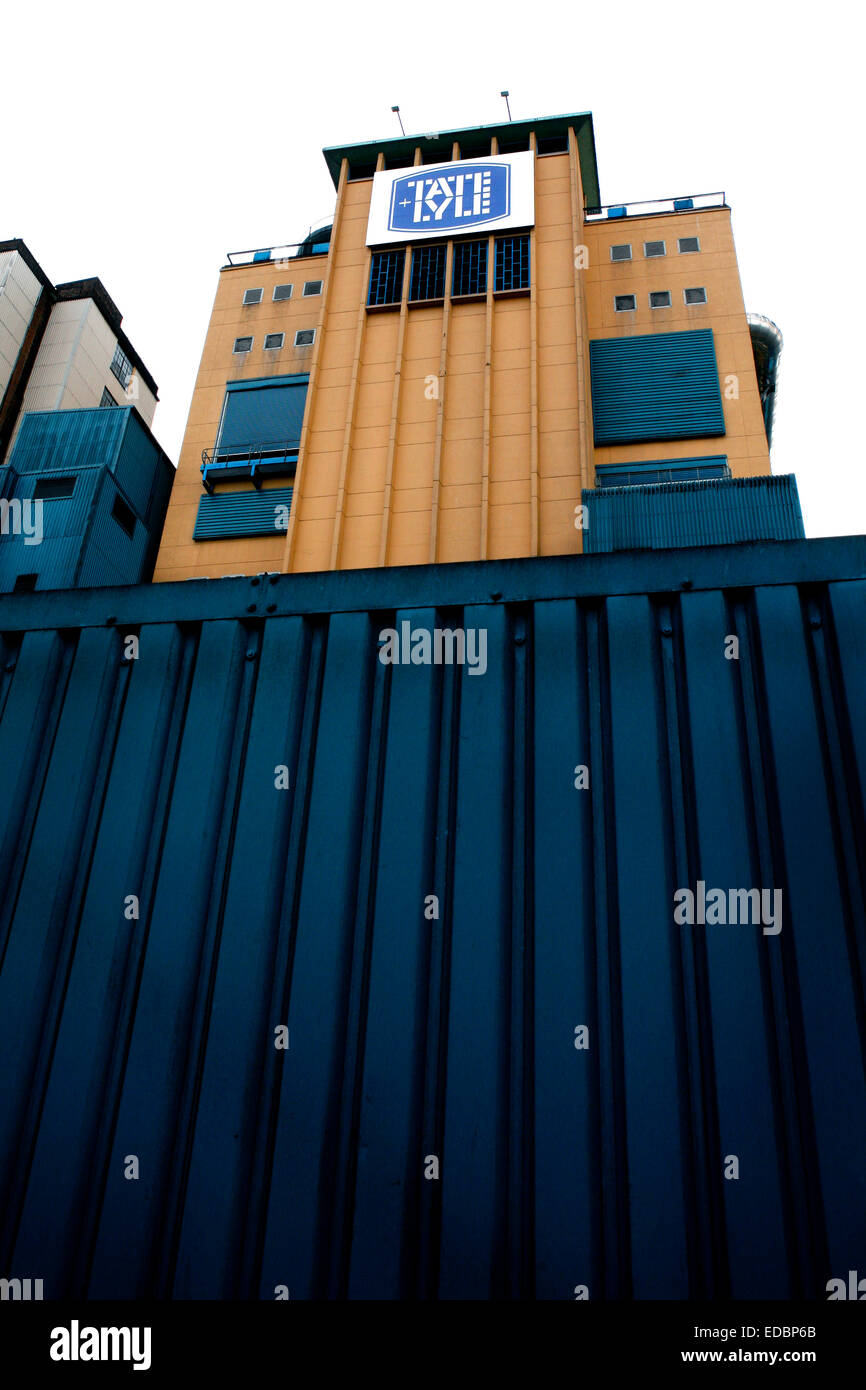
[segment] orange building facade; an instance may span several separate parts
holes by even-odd
[[[578,114],[325,150],[337,191],[333,223],[298,246],[243,253],[221,270],[154,579],[159,580],[279,571],[297,572],[579,553],[593,520],[585,494],[605,482],[769,475],[767,382],[760,379],[739,279],[728,208],[722,195],[691,196],[642,207],[600,205],[591,116]],[[466,194],[463,224],[444,225],[456,216],[454,189],[489,188],[491,177],[526,197],[506,214],[475,215]],[[375,219],[390,195],[397,228]],[[417,194],[417,226],[405,226]]]

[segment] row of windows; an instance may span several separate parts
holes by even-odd
[[[683,481],[697,481],[731,477],[726,456],[713,456],[708,458],[625,463],[599,466],[596,471],[596,488],[632,486]]]
[[[530,284],[530,240],[528,234],[495,238],[493,281],[494,293],[528,289]],[[412,248],[408,302],[415,303],[444,299],[447,246],[440,244]],[[451,288],[452,298],[487,294],[489,246],[487,239],[454,243]],[[377,307],[401,303],[406,248],[373,253],[367,301],[368,306]]]
[[[297,330],[294,336],[294,347],[311,346],[315,340],[315,329]],[[265,334],[264,345],[265,350],[279,350],[284,346],[285,332]],[[238,354],[243,354],[251,351],[254,343],[254,336],[237,337],[234,342],[233,353]]]
[[[272,302],[283,302],[292,298],[293,291],[293,283],[274,285],[272,296]],[[260,304],[263,298],[263,288],[257,287],[245,290],[243,294],[243,306],[252,306]],[[323,282],[318,280],[303,283],[302,297],[309,297],[321,295]]]
[[[643,242],[643,253],[645,258],[653,258],[662,257],[667,254],[666,243],[663,239]],[[632,244],[625,244],[614,244],[610,246],[610,259],[615,262],[628,261],[632,260]],[[700,252],[700,242],[698,237],[678,237],[677,246],[678,254],[690,254]]]
[[[708,303],[706,288],[702,287],[691,287],[683,290],[683,297],[685,305],[696,305]],[[637,307],[637,297],[634,293],[614,296],[615,311],[620,312],[634,311]],[[670,308],[672,303],[671,291],[665,291],[649,292],[649,308]]]

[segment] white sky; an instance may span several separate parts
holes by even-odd
[[[784,334],[773,449],[773,471],[796,472],[808,536],[866,532],[863,429],[855,423],[863,395],[859,232],[866,227],[862,170],[862,36],[854,4],[726,3],[618,0],[595,13],[580,5],[433,3],[232,4],[155,0],[128,7],[95,0],[53,2],[7,8],[0,29],[2,162],[0,238],[21,236],[54,282],[98,275],[124,315],[124,328],[160,385],[155,434],[176,463],[220,268],[228,251],[297,241],[333,212],[334,192],[321,147],[400,134],[390,107],[399,102],[407,134],[496,122],[507,116],[499,91],[509,88],[514,119],[589,110],[593,113],[603,204],[725,189],[730,206],[747,310],[772,317]]]

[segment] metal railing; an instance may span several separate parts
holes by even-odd
[[[585,211],[586,222],[595,222],[606,219],[613,220],[636,216],[675,212],[688,212],[727,207],[724,191],[711,193],[686,195],[675,197],[599,206],[586,206]]]
[[[261,441],[230,445],[220,445],[202,451],[201,473],[205,490],[211,491],[211,474],[218,474],[224,478],[250,476],[255,485],[258,474],[290,473],[294,472],[300,444],[300,437],[276,441]]]
[[[291,243],[269,248],[255,248],[244,251],[227,253],[227,265],[232,266],[250,265],[258,263],[281,266],[294,259],[327,255],[330,248],[329,240],[325,237],[320,243],[313,238],[300,243]]]

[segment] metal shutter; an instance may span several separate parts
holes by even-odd
[[[700,330],[597,340],[590,343],[591,381],[595,445],[646,441],[717,436],[726,433],[712,329]]]
[[[281,534],[276,525],[275,508],[280,505],[291,507],[293,487],[259,491],[226,493],[203,496],[200,500],[193,535],[194,540],[216,539]]]
[[[272,442],[299,441],[307,390],[308,377],[304,376],[296,381],[230,385],[227,391],[223,417],[218,444],[220,449]]]

